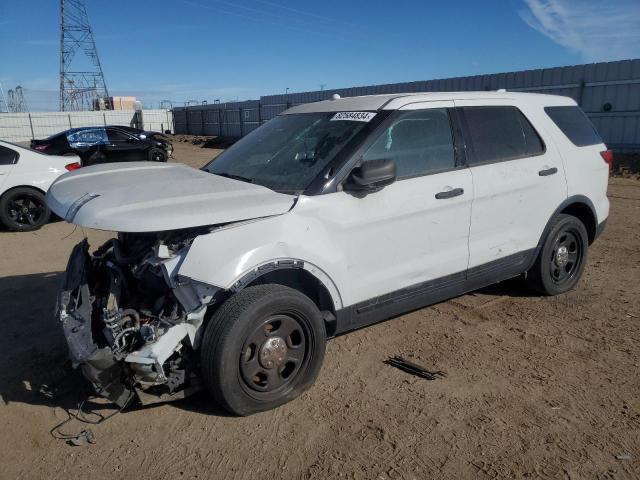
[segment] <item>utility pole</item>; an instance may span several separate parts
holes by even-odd
[[[60,89],[59,107],[60,111],[93,110],[100,108],[110,108],[108,101],[109,95],[101,65],[98,55],[93,33],[88,17],[84,0],[60,0],[60,33],[60,73],[59,77]]]

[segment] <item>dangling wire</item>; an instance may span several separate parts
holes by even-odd
[[[64,440],[73,445],[85,445],[88,443],[95,443],[95,438],[92,431],[88,429],[75,434],[62,432],[61,429],[73,420],[76,420],[82,423],[92,425],[98,425],[121,413],[133,398],[134,392],[130,391],[129,397],[123,405],[123,406],[107,415],[103,415],[95,411],[85,412],[82,408],[87,401],[97,397],[91,395],[87,392],[82,400],[78,400],[76,411],[72,413],[71,409],[65,409],[68,418],[51,428],[49,432],[52,437],[59,440]],[[89,418],[85,415],[93,415],[97,417],[96,419]]]

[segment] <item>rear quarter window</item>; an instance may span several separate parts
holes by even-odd
[[[564,134],[573,144],[580,147],[601,144],[603,141],[597,132],[590,120],[578,106],[555,106],[551,107],[545,107],[545,111],[552,120]]]
[[[0,145],[0,165],[12,165],[16,163],[20,155],[16,151],[6,147]]]

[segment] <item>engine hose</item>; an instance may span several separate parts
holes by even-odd
[[[103,257],[108,251],[111,246],[115,263],[121,266],[125,266],[130,264],[134,262],[139,258],[140,254],[136,255],[127,256],[123,255],[122,250],[121,244],[119,240],[115,238],[111,238],[94,252],[94,256],[99,257]]]
[[[124,272],[120,266],[110,261],[106,261],[105,264],[106,266],[114,271],[118,274],[120,279],[122,283],[122,287],[123,287],[125,291],[129,292],[128,283],[125,275]]]

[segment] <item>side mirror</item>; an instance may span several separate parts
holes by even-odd
[[[396,168],[393,160],[387,159],[380,159],[363,162],[359,167],[353,169],[343,186],[344,190],[349,191],[355,191],[367,193],[375,192],[392,183],[396,180]]]

